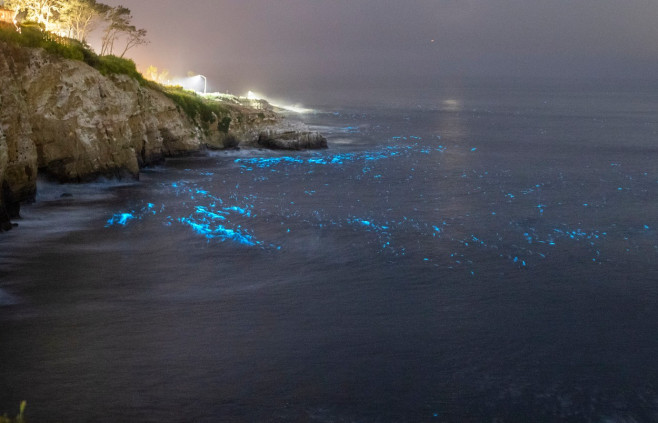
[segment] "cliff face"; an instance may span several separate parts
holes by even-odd
[[[63,182],[90,180],[99,176],[138,176],[139,167],[159,161],[164,157],[199,150],[202,142],[198,128],[163,93],[140,86],[138,82],[124,75],[104,76],[82,62],[61,59],[38,49],[29,49],[11,46],[0,42],[0,186],[0,224],[6,228],[6,216],[16,216],[19,202],[31,200],[35,195],[37,171]]]

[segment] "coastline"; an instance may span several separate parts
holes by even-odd
[[[175,95],[157,87],[146,85],[127,75],[104,75],[82,61],[64,59],[38,48],[21,47],[0,41],[0,187],[0,232],[12,229],[11,219],[19,218],[20,203],[35,201],[37,176],[60,182],[90,182],[99,178],[122,179],[138,179],[140,169],[161,162],[167,158],[187,155],[208,149],[217,150],[243,147],[299,150],[328,147],[322,135],[310,131],[302,123],[291,123],[271,105],[263,100],[248,100],[235,97],[209,99],[186,93],[195,103],[212,105],[210,114],[202,117],[198,111],[191,112],[183,107],[190,103],[177,102]]]

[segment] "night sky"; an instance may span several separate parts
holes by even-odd
[[[653,79],[658,73],[658,0],[303,0],[105,0],[110,5],[122,4],[132,10],[135,24],[148,30],[151,45],[128,52],[142,70],[151,64],[177,75],[184,75],[191,71],[208,75],[209,90],[228,91],[239,94],[251,89],[277,95],[301,86],[325,89],[371,85],[419,86],[441,77],[465,76],[614,78]]]

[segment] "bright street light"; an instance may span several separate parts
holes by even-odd
[[[206,94],[207,86],[207,78],[204,76],[199,74],[199,75],[196,76],[203,78],[204,80],[204,95]]]

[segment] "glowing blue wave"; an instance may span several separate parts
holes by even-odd
[[[173,190],[176,197],[185,196],[194,207],[194,212],[186,216],[175,218],[169,215],[164,218],[164,226],[171,226],[173,221],[190,228],[197,234],[201,235],[209,240],[231,241],[248,246],[258,246],[264,244],[256,239],[246,230],[242,229],[240,225],[230,224],[232,216],[252,217],[250,206],[229,206],[223,207],[224,201],[220,198],[211,194],[207,190],[192,186],[182,180],[171,184],[167,187]],[[148,203],[140,208],[126,212],[121,212],[114,215],[107,221],[105,227],[118,226],[125,226],[135,221],[141,221],[145,216],[165,215],[165,204],[156,210],[154,203]],[[207,205],[194,204],[199,201],[206,201]],[[183,204],[189,204],[186,200]]]
[[[384,147],[378,150],[354,153],[315,154],[311,156],[292,156],[270,157],[239,158],[234,160],[235,163],[240,164],[243,169],[254,170],[249,166],[254,166],[258,168],[269,168],[281,165],[318,165],[322,166],[331,165],[342,165],[348,163],[367,161],[375,161],[392,158],[403,154],[407,154],[419,146],[417,143],[412,145],[393,145]],[[435,151],[443,152],[446,149],[442,146],[438,146]]]

